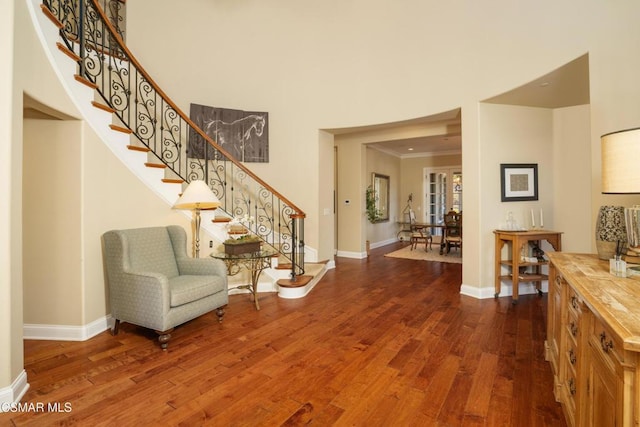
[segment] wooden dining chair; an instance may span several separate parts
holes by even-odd
[[[419,244],[425,243],[425,251],[432,249],[432,237],[430,232],[425,228],[421,226],[417,225],[415,214],[416,213],[412,210],[409,211],[410,223],[410,231],[411,229],[410,242],[411,246],[410,250],[417,248]]]
[[[443,251],[449,254],[452,248],[460,248],[460,254],[462,254],[462,213],[459,213],[452,210],[446,214],[444,219],[445,225],[442,245],[441,248],[441,254]]]

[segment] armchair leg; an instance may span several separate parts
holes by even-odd
[[[157,331],[155,332],[159,335],[158,340],[163,351],[167,351],[168,343],[171,338],[171,332],[175,329],[173,328],[172,328],[166,331]]]
[[[117,335],[119,331],[119,327],[120,321],[119,319],[115,319],[115,321],[112,330],[112,335]]]
[[[216,309],[216,313],[218,318],[218,322],[221,323],[222,323],[224,315],[225,314],[224,307],[221,307]]]

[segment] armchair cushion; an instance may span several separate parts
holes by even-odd
[[[184,275],[169,279],[170,299],[170,306],[175,307],[180,306],[216,293],[225,290],[225,282],[222,277],[210,276],[200,276]]]

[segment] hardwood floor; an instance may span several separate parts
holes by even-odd
[[[0,414],[0,424],[22,426],[65,425],[134,425],[297,426],[301,425],[330,426],[565,426],[563,415],[552,394],[552,374],[544,356],[546,296],[524,295],[515,307],[509,298],[480,300],[460,295],[461,265],[387,258],[382,254],[401,247],[400,243],[373,250],[368,260],[336,259],[337,269],[329,271],[307,298],[295,300],[280,299],[274,294],[260,294],[261,311],[256,311],[249,295],[232,295],[222,326],[211,313],[175,329],[168,352],[160,351],[153,332],[124,323],[116,338],[107,331],[85,342],[25,341],[25,366],[31,386],[22,403],[45,404],[60,403],[61,412],[21,412]]]

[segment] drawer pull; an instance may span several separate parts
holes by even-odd
[[[577,360],[575,353],[573,349],[572,348],[569,352],[569,358],[571,365],[575,365],[575,364]]]
[[[613,346],[613,341],[611,340],[607,341],[607,337],[605,332],[603,330],[600,335],[600,341],[602,350],[606,353],[608,353],[611,348],[612,350]]]
[[[561,285],[562,283],[562,277],[559,275],[557,275],[555,279],[555,281],[557,285]]]
[[[573,336],[576,337],[578,333],[578,328],[574,321],[571,321],[569,327],[570,325],[570,331]]]

